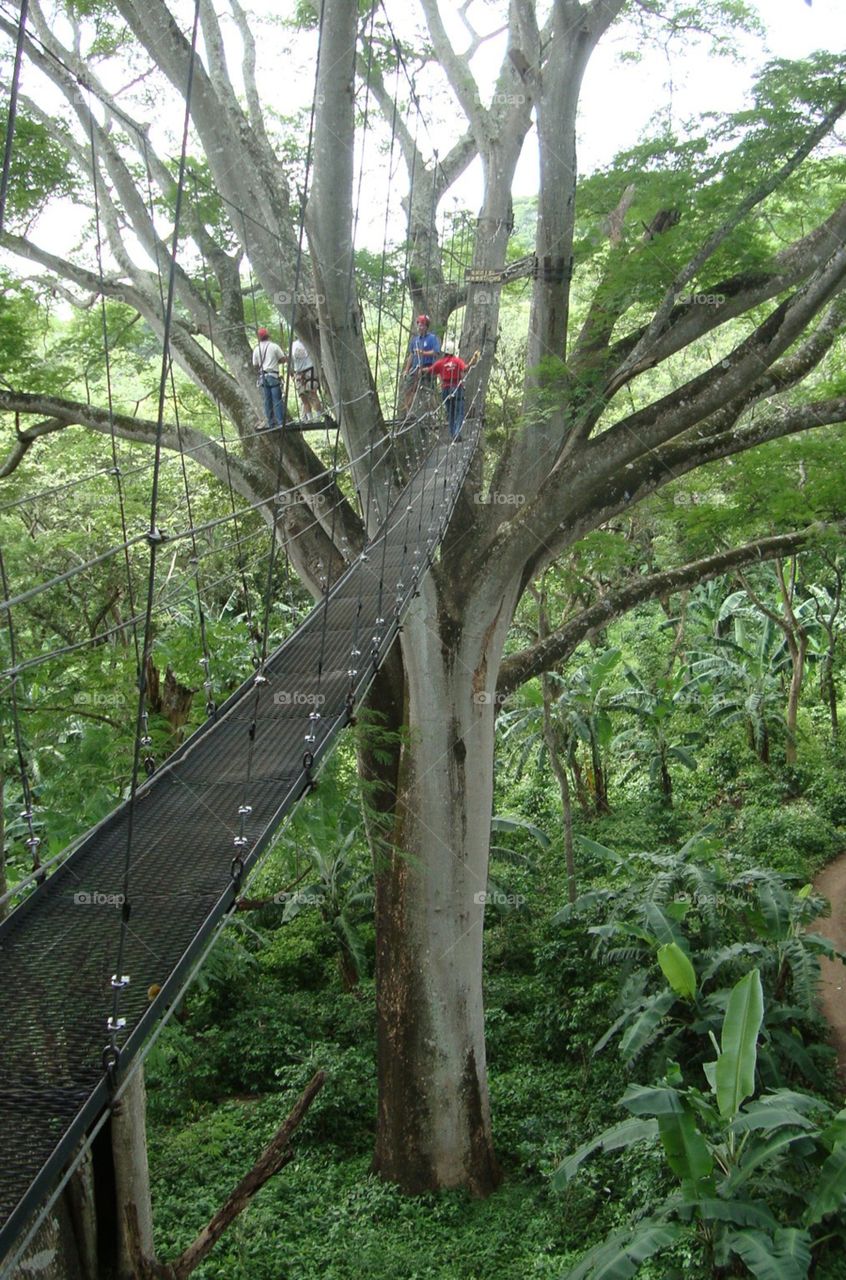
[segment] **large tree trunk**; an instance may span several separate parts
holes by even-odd
[[[60,1199],[55,1209],[45,1220],[25,1254],[20,1264],[10,1275],[10,1280],[66,1280],[89,1280],[80,1268],[78,1251],[68,1208],[64,1199]]]
[[[139,1068],[134,1074],[115,1109],[111,1122],[112,1155],[114,1166],[115,1192],[118,1244],[118,1273],[120,1280],[133,1280],[132,1251],[128,1238],[126,1211],[128,1206],[133,1206],[138,1232],[138,1241],[145,1257],[154,1258],[152,1211],[146,1137],[146,1098],[143,1068]]]
[[[494,681],[505,631],[505,608],[488,633],[478,620],[485,610],[468,609],[461,624],[437,610],[436,585],[429,579],[404,625],[403,642],[410,735],[400,765],[394,851],[377,875],[377,984],[380,1090],[375,1169],[411,1193],[458,1185],[484,1196],[496,1186],[500,1176],[492,1145],[486,1068],[482,982],[482,946],[493,780]]]
[[[832,739],[836,741],[839,733],[837,691],[834,675],[836,635],[830,634],[828,647],[822,661],[820,677],[820,686],[823,700],[828,708],[832,734]]]
[[[66,1188],[44,1220],[25,1251],[19,1264],[10,1272],[3,1270],[2,1275],[12,1280],[99,1280],[96,1264],[96,1254],[92,1256],[90,1251],[92,1240],[96,1243],[96,1220],[89,1176],[90,1170],[85,1163],[71,1181],[77,1183],[76,1190],[80,1195],[71,1192],[71,1187]],[[85,1220],[76,1216],[84,1201]]]
[[[798,756],[797,732],[798,712],[804,675],[805,660],[807,647],[807,634],[800,629],[798,635],[789,638],[788,642],[792,667],[788,697],[786,723],[787,727],[786,763],[790,765],[796,764]]]

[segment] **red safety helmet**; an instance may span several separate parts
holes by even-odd
[[[417,317],[416,322],[418,324],[422,324],[429,328],[430,323],[430,319],[428,315],[422,314]]]
[[[259,340],[265,340],[269,338],[269,334],[267,329],[263,327],[258,329],[258,335]]]

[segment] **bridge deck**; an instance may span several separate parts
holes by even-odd
[[[468,418],[462,445],[436,445],[393,507],[380,533],[266,664],[267,684],[256,684],[253,676],[138,790],[134,813],[128,923],[121,969],[131,980],[120,996],[120,1069],[133,1058],[187,975],[206,938],[238,897],[231,862],[240,853],[247,871],[310,781],[305,752],[317,761],[326,753],[391,645],[416,586],[431,561],[472,456],[479,424]],[[109,1102],[109,1084],[103,1063],[119,940],[129,806],[125,803],[96,826],[50,878],[40,885],[0,927],[0,1124],[4,1145],[0,1182],[0,1259],[5,1255],[89,1128]],[[247,845],[235,847],[241,805],[251,806],[244,827]]]

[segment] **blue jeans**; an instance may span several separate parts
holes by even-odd
[[[444,388],[442,392],[442,399],[446,410],[450,436],[453,441],[460,436],[465,414],[464,387],[459,386],[452,388]]]
[[[285,425],[285,409],[283,403],[280,379],[278,375],[267,373],[262,373],[262,386],[264,398],[264,406],[268,427],[281,426]]]

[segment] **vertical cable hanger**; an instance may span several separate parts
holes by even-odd
[[[372,7],[370,15],[370,38],[368,42],[368,53],[362,133],[365,140],[361,154],[352,228],[349,265],[346,284],[345,308],[348,314],[352,306],[355,277],[355,248],[362,198],[367,134],[372,86],[373,40],[376,6]],[[335,544],[338,504],[333,504],[329,536],[330,548],[324,592],[324,605],[322,611],[318,668],[318,693],[324,670],[328,629],[328,603],[333,584],[331,576],[333,564],[331,550]],[[305,749],[303,760],[306,775],[309,776],[314,757],[320,713],[314,710],[309,716],[310,722],[304,741]],[[336,483],[344,401],[343,365],[338,390],[337,428],[332,466],[332,476]],[[360,652],[356,633],[351,643],[349,677],[351,689],[358,674],[357,662]],[[385,622],[380,615],[376,621],[376,632],[371,642],[371,652],[379,647],[381,640],[380,626]],[[369,476],[372,476],[373,460],[376,442],[371,442],[369,453]],[[351,51],[352,59],[351,75],[354,79],[357,48],[355,43]],[[359,575],[359,608],[360,612],[361,579]],[[367,526],[367,513],[365,509],[365,530]]]
[[[183,447],[181,422],[174,370],[173,358],[168,361],[168,378],[177,439],[177,448],[191,542],[189,564],[192,568],[191,575],[194,581],[202,656],[198,661],[202,669],[206,716],[212,718],[216,712],[210,650],[208,642],[205,611],[200,584],[200,563],[193,517],[193,505],[188,477],[186,453]],[[154,243],[160,301],[163,316],[166,306],[164,294],[159,243],[155,228],[155,209],[152,184],[152,176],[146,136],[141,135],[146,177],[148,208]],[[154,772],[155,762],[151,749],[144,759],[145,768],[148,774]]]
[[[185,108],[174,216],[174,224],[163,325],[162,362],[159,382],[157,428],[151,490],[148,541],[150,553],[143,644],[139,674],[139,694],[137,706],[133,765],[128,807],[121,914],[116,966],[111,981],[113,991],[111,1016],[107,1019],[108,1043],[103,1054],[103,1065],[113,1083],[120,1056],[117,1038],[127,1021],[120,1014],[120,996],[132,977],[123,972],[131,905],[131,876],[134,826],[142,748],[149,746],[147,730],[147,668],[152,646],[152,621],[155,593],[157,550],[165,538],[157,526],[159,488],[165,403],[170,359],[170,334],[174,301],[176,268],[185,177],[192,90],[197,53],[197,42],[199,27],[200,0],[195,0],[185,99]]]
[[[236,889],[240,886],[245,864],[244,859],[249,842],[246,832],[247,820],[252,812],[250,795],[259,706],[263,690],[268,683],[266,668],[269,640],[271,603],[273,591],[273,580],[279,541],[280,503],[273,501],[269,551],[264,594],[261,640],[258,650],[258,665],[253,681],[252,715],[248,728],[248,749],[242,800],[238,810],[237,834],[234,839],[235,852],[231,864],[231,876]],[[291,320],[291,332],[293,332],[293,315],[301,277],[305,236],[305,214],[313,157],[317,91],[324,24],[324,4],[321,0],[318,28],[318,48],[308,134],[303,191],[300,208]],[[277,448],[277,461],[275,492],[279,493],[281,484],[285,439],[284,429],[276,432]],[[283,539],[286,544],[286,570],[290,576],[290,562],[287,551],[287,531],[283,523]],[[250,266],[251,292],[254,320],[258,319]],[[246,220],[242,218],[245,254],[249,255],[246,233]]]
[[[15,631],[11,608],[7,615],[12,673],[10,686],[14,736],[24,804],[21,816],[27,826],[27,837],[25,843],[29,849],[33,872],[41,870],[40,852],[41,838],[37,835],[34,824],[34,804],[24,746],[17,689],[18,675],[14,670],[17,665],[17,652]],[[11,170],[11,164],[28,8],[28,0],[21,1],[14,63],[9,102],[5,143],[0,182],[0,232],[4,230],[6,206]],[[9,600],[10,592],[0,546],[0,578],[5,599]],[[19,419],[16,413],[16,431],[19,432]]]
[[[122,471],[118,452],[115,425],[110,343],[104,281],[102,240],[99,193],[99,175],[91,94],[89,89],[88,96],[88,115],[95,222],[95,248],[100,294],[100,312],[103,341],[112,466],[111,470],[118,499],[123,548],[124,567],[126,578],[136,665],[136,679],[140,671],[141,657],[139,643],[135,597],[128,543],[129,539]]]
[[[27,827],[26,844],[29,850],[33,871],[39,872],[41,867],[40,851],[41,839],[36,832],[34,824],[34,803],[25,753],[17,688],[18,681],[16,636],[11,608],[7,612],[7,627],[9,635],[11,668],[10,688],[14,736],[24,804],[21,816]],[[10,177],[14,135],[28,11],[28,0],[21,0],[14,64],[11,84],[2,170],[0,174],[0,234],[4,230],[6,206]],[[4,597],[7,601],[10,596],[2,550],[0,546],[0,578]],[[20,430],[19,417],[16,413],[16,432]]]
[[[27,836],[24,842],[29,850],[33,872],[41,872],[40,848],[42,841],[36,831],[34,823],[35,807],[22,730],[18,695],[17,650],[16,636],[11,607],[7,612],[7,626],[9,638],[11,665],[10,686],[10,696],[12,711],[13,731],[24,805],[20,816],[26,824]],[[0,544],[0,583],[5,601],[9,599],[9,589],[2,549]]]
[[[232,514],[237,561],[250,645],[253,652],[253,663],[256,668],[259,663],[259,658],[254,627],[250,594],[247,579],[239,518],[232,479],[229,447],[227,441],[220,397],[215,394],[215,403],[222,450],[224,454],[230,510]],[[201,237],[200,244],[204,292],[206,298],[211,361],[216,374],[220,367],[217,360],[213,315],[207,259],[204,245]],[[196,189],[196,181],[193,181],[195,204],[197,204]]]
[[[22,64],[23,49],[25,40],[28,11],[28,0],[21,0],[16,47],[10,94],[6,135],[2,167],[0,174],[0,234],[4,230],[6,203],[10,178],[12,153]]]

